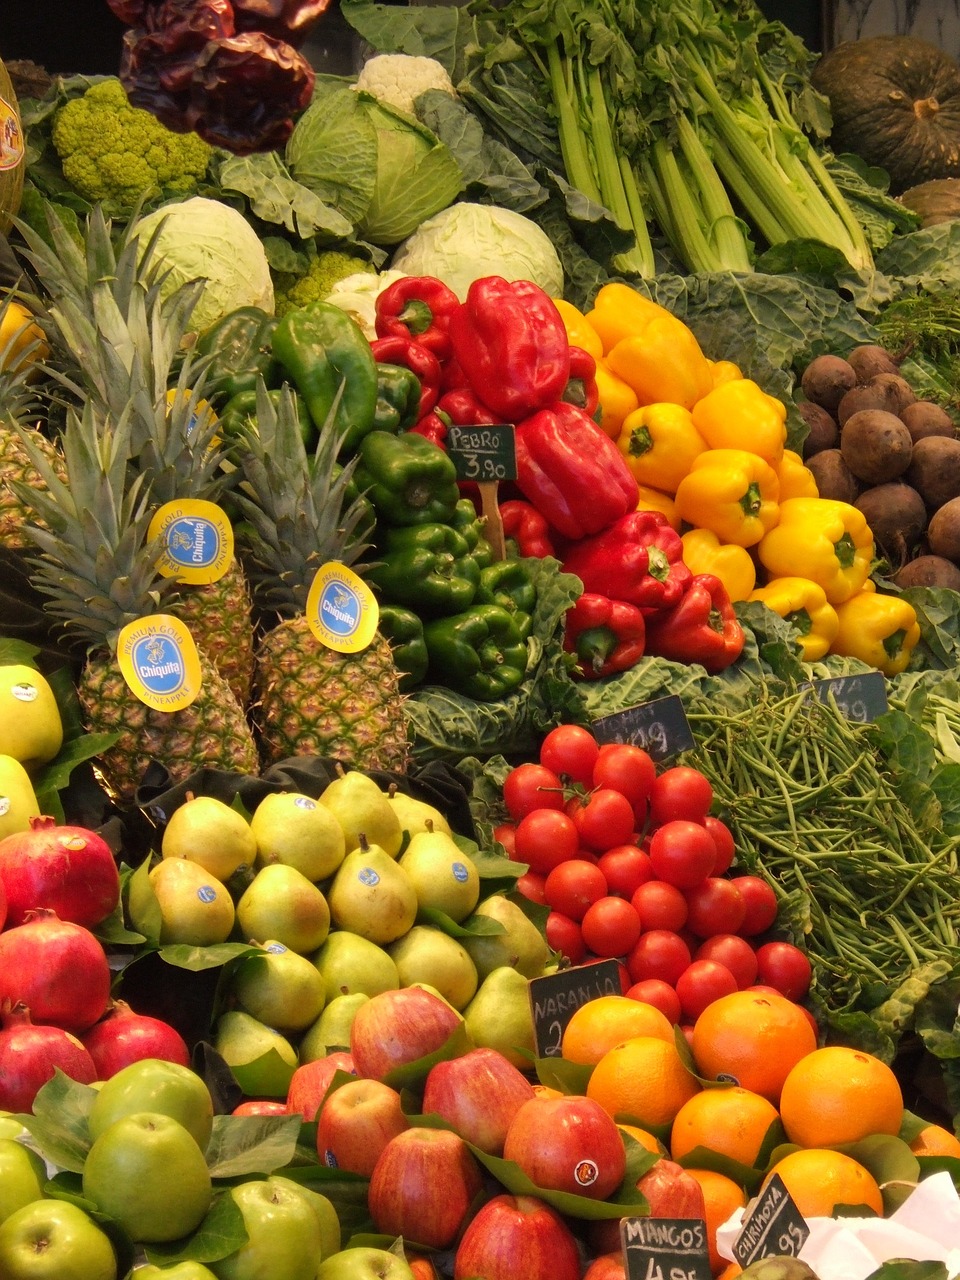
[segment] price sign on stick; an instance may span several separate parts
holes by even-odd
[[[753,1204],[732,1249],[737,1261],[744,1268],[754,1261],[767,1256],[780,1256],[797,1257],[810,1233],[809,1227],[789,1193],[781,1177],[775,1173]]]
[[[617,960],[604,960],[571,967],[530,981],[529,992],[533,1021],[537,1057],[560,1057],[563,1033],[574,1012],[584,1003],[601,996],[622,994],[619,966]]]
[[[641,747],[656,761],[692,748],[695,741],[681,701],[678,695],[670,695],[593,720],[591,730],[599,743],[626,743]]]
[[[455,464],[458,480],[476,482],[479,486],[486,536],[492,547],[496,559],[501,560],[505,557],[504,537],[497,499],[497,487],[500,481],[517,479],[515,428],[510,424],[489,425],[451,425],[448,429],[446,444],[448,455]]]

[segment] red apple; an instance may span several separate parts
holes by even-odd
[[[440,997],[419,987],[406,987],[379,993],[360,1006],[351,1025],[350,1050],[359,1075],[381,1080],[392,1070],[429,1054],[441,1047],[461,1023],[461,1015]]]
[[[389,1140],[408,1127],[409,1123],[402,1109],[399,1092],[380,1081],[360,1077],[344,1084],[327,1096],[318,1117],[317,1150],[320,1162],[328,1167],[339,1168],[369,1177],[381,1152]]]
[[[247,1099],[238,1104],[232,1111],[231,1115],[262,1115],[271,1116],[287,1114],[285,1103],[277,1099],[261,1099]]]
[[[500,1156],[507,1130],[520,1105],[536,1096],[531,1083],[507,1058],[493,1048],[481,1047],[453,1059],[439,1062],[432,1067],[426,1078],[423,1097],[423,1113],[435,1113],[447,1120],[461,1137],[487,1153]]]
[[[430,1259],[424,1255],[408,1255],[407,1263],[416,1280],[440,1280],[440,1275]]]
[[[7,925],[18,925],[24,922],[27,912],[41,907],[55,910],[59,918],[92,929],[114,911],[120,901],[120,879],[112,851],[100,835],[84,827],[58,824],[53,817],[41,816],[30,819],[30,830],[10,834],[0,841],[0,877],[7,901]]]
[[[480,1167],[461,1138],[451,1131],[413,1126],[396,1135],[386,1144],[373,1169],[368,1188],[368,1205],[377,1230],[393,1236],[401,1236],[417,1244],[443,1250],[452,1245],[483,1182]]]
[[[602,1254],[594,1259],[584,1273],[583,1280],[627,1280],[626,1270],[622,1250]]]
[[[669,1218],[705,1218],[705,1205],[702,1188],[693,1175],[677,1163],[667,1158],[661,1158],[637,1181],[636,1186],[647,1199],[650,1216]],[[619,1220],[599,1220],[589,1224],[588,1235],[591,1246],[600,1254],[620,1249]]]
[[[604,1200],[621,1184],[625,1170],[625,1151],[620,1131],[611,1116],[592,1099],[579,1095],[568,1095],[557,1098],[536,1097],[520,1106],[507,1132],[503,1152],[504,1157],[517,1163],[538,1187],[572,1193]]]
[[[287,1114],[300,1113],[307,1122],[315,1120],[333,1076],[338,1069],[354,1075],[358,1073],[351,1054],[345,1051],[335,1051],[325,1057],[301,1064],[294,1070],[286,1096],[285,1109]]]
[[[580,1257],[575,1237],[559,1213],[535,1196],[501,1194],[483,1205],[467,1227],[456,1251],[454,1262],[454,1280],[473,1280],[476,1276],[488,1280],[516,1280],[521,1274],[524,1280],[580,1280]]]

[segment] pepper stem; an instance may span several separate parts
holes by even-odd
[[[747,489],[740,500],[740,504],[745,516],[755,516],[759,513],[762,503],[761,495],[758,483],[754,481],[749,484]]]

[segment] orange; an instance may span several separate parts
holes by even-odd
[[[883,1213],[883,1202],[879,1186],[867,1169],[849,1156],[837,1151],[820,1148],[807,1148],[793,1151],[774,1165],[770,1172],[779,1174],[803,1217],[831,1216],[836,1205],[866,1206],[879,1215]]]
[[[789,1141],[803,1147],[832,1146],[855,1142],[872,1134],[898,1134],[903,1117],[903,1099],[899,1083],[892,1069],[878,1058],[864,1051],[844,1046],[828,1046],[816,1050],[797,1063],[784,1081],[780,1102],[781,1116]]]
[[[719,1274],[715,1280],[732,1280],[742,1274],[742,1269],[736,1261],[730,1261],[727,1265]]]
[[[662,1156],[664,1152],[664,1146],[655,1135],[637,1126],[621,1122],[618,1127],[621,1131],[629,1135],[648,1151]]]
[[[610,995],[590,1000],[575,1011],[564,1031],[561,1044],[562,1056],[569,1061],[586,1065],[595,1065],[608,1050],[628,1039],[639,1036],[652,1036],[674,1044],[674,1028],[662,1011],[649,1004],[624,996]]]
[[[767,1133],[779,1118],[777,1110],[769,1100],[740,1086],[705,1089],[688,1100],[674,1118],[670,1140],[671,1158],[678,1160],[698,1147],[703,1147],[743,1164],[752,1166],[756,1164]]]
[[[718,1275],[727,1268],[729,1260],[722,1257],[717,1250],[716,1238],[718,1228],[739,1208],[745,1207],[747,1200],[746,1193],[738,1183],[720,1173],[710,1170],[692,1168],[687,1170],[699,1183],[704,1195],[707,1238],[710,1265],[714,1275]]]
[[[729,1080],[766,1098],[777,1106],[784,1079],[795,1064],[816,1049],[816,1037],[810,1022],[799,1005],[778,994],[741,990],[721,997],[709,1004],[696,1020],[691,1039],[692,1050],[699,1074],[708,1079]]]
[[[640,1127],[656,1131],[670,1125],[683,1104],[700,1089],[699,1083],[687,1069],[672,1039],[668,1042],[652,1036],[639,1036],[625,1041],[608,1050],[594,1068],[587,1086],[587,1096],[593,1098],[613,1117],[622,1116],[638,1123]]]
[[[927,1124],[910,1144],[910,1149],[916,1156],[950,1156],[960,1158],[960,1140],[952,1133],[942,1126],[935,1124]]]

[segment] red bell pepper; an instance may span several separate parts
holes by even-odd
[[[405,366],[417,376],[421,384],[421,394],[418,417],[423,417],[433,409],[439,395],[440,365],[436,355],[413,339],[396,335],[377,339],[370,344],[376,361]]]
[[[412,338],[442,361],[451,355],[451,344],[448,329],[450,316],[460,304],[457,295],[438,278],[427,276],[406,276],[394,282],[377,296],[375,326],[378,338],[393,336]]]
[[[692,572],[682,559],[683,541],[661,512],[650,510],[635,510],[615,521],[597,535],[577,541],[568,551],[562,568],[582,579],[586,591],[597,592],[635,604],[646,612],[672,607],[679,601],[690,584]]]
[[[515,432],[518,489],[561,535],[577,540],[599,532],[637,506],[639,495],[637,483],[616,443],[581,409],[559,400],[549,409],[541,410],[520,423]]]
[[[505,423],[515,423],[559,400],[570,377],[569,340],[560,312],[548,294],[533,282],[524,280],[510,282],[497,275],[475,279],[469,288],[465,302],[454,311],[448,326],[455,358],[475,393]]]
[[[593,418],[599,403],[599,394],[596,379],[596,361],[590,353],[572,344],[569,348],[570,366],[570,375],[563,393],[560,398],[564,401],[574,404]]]
[[[484,404],[469,387],[461,387],[443,392],[437,403],[437,408],[444,412],[455,425],[489,425],[498,423],[500,419]]]
[[[530,503],[519,499],[509,499],[498,504],[505,538],[511,539],[516,545],[519,556],[524,557],[531,556],[540,557],[552,556],[556,553],[550,537],[549,525],[543,515]]]
[[[450,418],[439,409],[435,409],[422,417],[409,429],[429,439],[440,448],[446,448],[445,444]]]
[[[700,663],[711,675],[721,671],[732,664],[741,654],[744,644],[744,634],[726,590],[718,577],[708,574],[694,575],[683,597],[673,608],[661,611],[647,618],[647,653],[686,663]]]
[[[566,613],[563,648],[577,656],[577,670],[584,679],[597,679],[624,671],[634,666],[644,654],[646,629],[644,615],[639,608],[624,601],[611,599],[599,593],[585,592]]]

